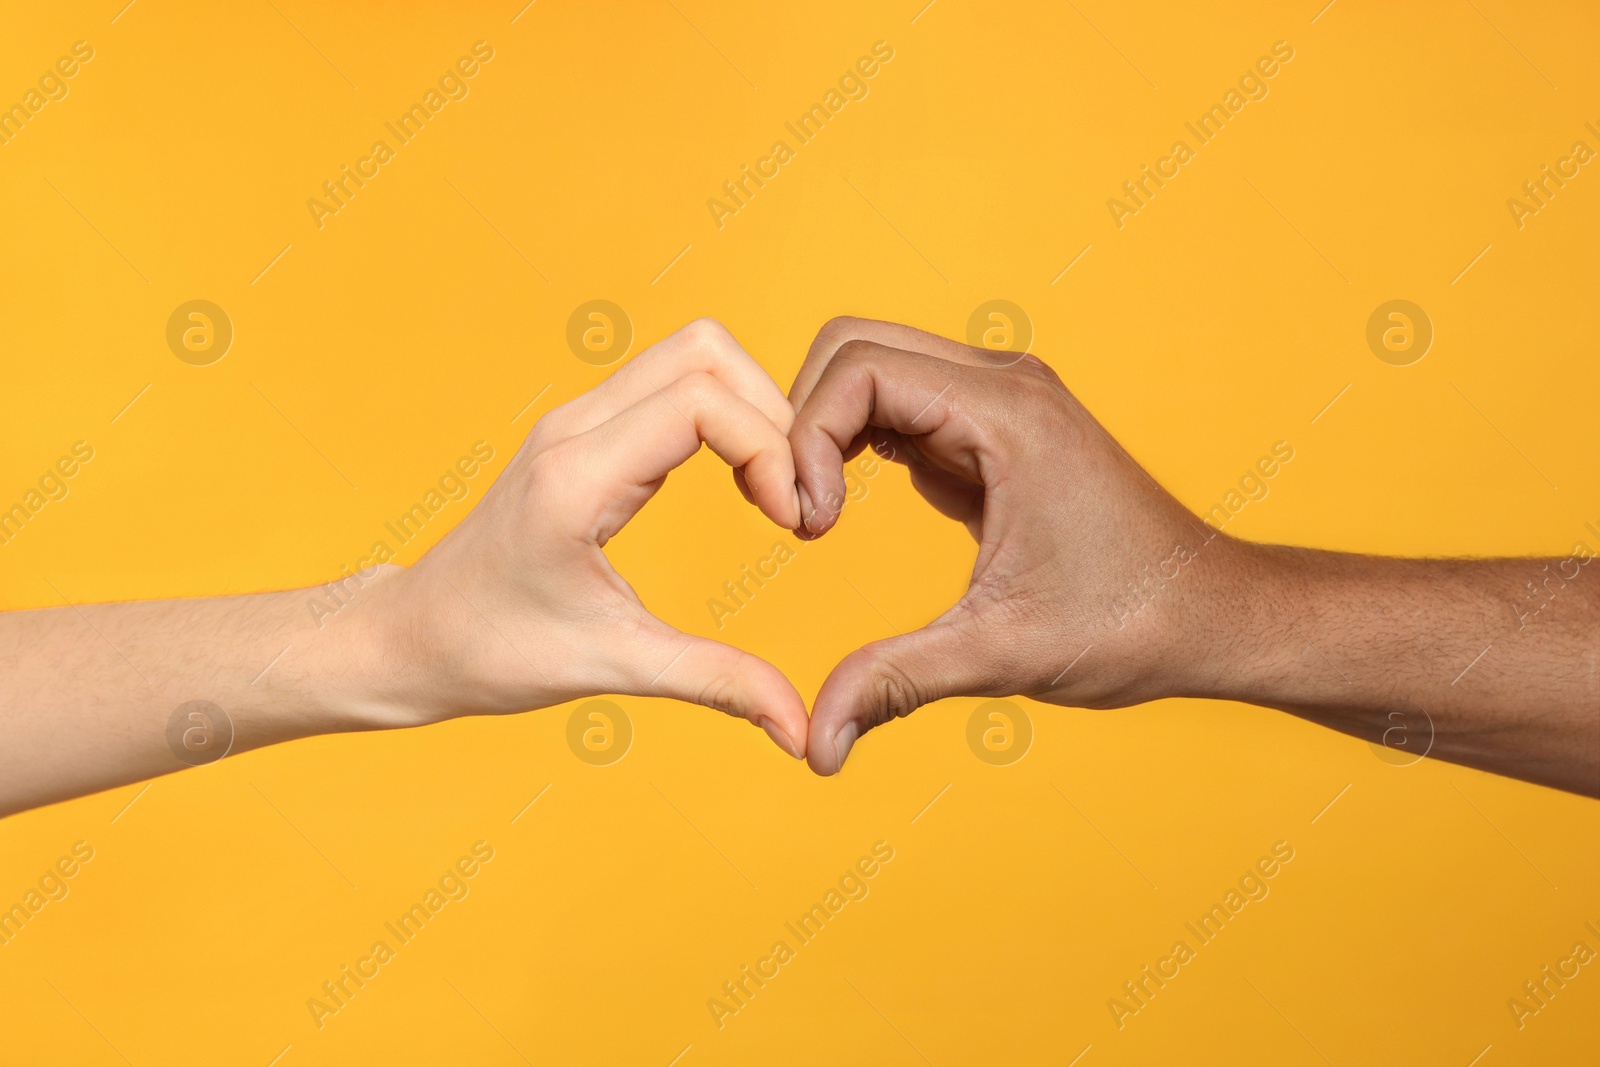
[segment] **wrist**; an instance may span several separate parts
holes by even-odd
[[[1327,703],[1330,694],[1341,694],[1339,700],[1354,698],[1353,679],[1330,656],[1343,659],[1347,653],[1338,648],[1344,626],[1351,621],[1341,602],[1339,556],[1303,548],[1229,540],[1218,579],[1223,584],[1207,593],[1212,605],[1203,648],[1190,678],[1190,695],[1277,707],[1309,707]]]
[[[1185,602],[1185,610],[1176,627],[1176,646],[1164,659],[1175,667],[1169,680],[1170,696],[1255,701],[1287,672],[1305,644],[1285,640],[1304,625],[1292,615],[1305,598],[1292,563],[1281,548],[1237,540],[1219,533],[1202,547],[1203,580]]]
[[[312,606],[313,628],[305,636],[309,647],[302,664],[318,678],[316,703],[333,722],[332,730],[386,729],[424,725],[447,717],[435,711],[427,693],[428,674],[418,653],[419,637],[411,569],[393,564],[382,564],[368,577],[362,571],[338,584],[302,591]]]

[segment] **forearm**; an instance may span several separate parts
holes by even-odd
[[[1235,543],[1238,598],[1200,679],[1199,693],[1278,708],[1404,753],[1428,755],[1593,796],[1600,796],[1600,570],[1589,560],[1407,560]]]
[[[416,720],[391,690],[383,601],[375,589],[403,575],[401,568],[384,567],[358,591],[347,580],[348,605],[329,615],[333,602],[322,588],[216,598],[87,605],[0,614],[0,815],[172,772],[237,752],[303,736],[411,724]],[[189,701],[206,701],[221,709],[221,717],[200,706],[177,713]],[[192,709],[209,718],[190,719]]]

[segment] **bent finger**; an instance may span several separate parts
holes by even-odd
[[[798,414],[789,435],[801,493],[804,527],[811,534],[822,534],[836,522],[844,500],[843,455],[869,426],[915,439],[918,453],[976,484],[982,484],[981,455],[984,439],[978,423],[963,412],[986,401],[995,381],[980,378],[981,371],[943,359],[862,341],[845,344],[828,364]]]
[[[809,348],[806,358],[789,391],[789,401],[797,411],[802,407],[828,365],[843,346],[852,341],[869,341],[885,347],[915,352],[970,366],[992,365],[982,351],[938,335],[893,322],[851,317],[837,317],[824,324]]]
[[[758,408],[707,373],[695,372],[669,383],[603,423],[551,450],[554,461],[576,465],[559,480],[574,485],[574,495],[591,502],[586,514],[600,524],[595,532],[602,543],[620,529],[656,490],[667,474],[697,452],[703,442],[732,467],[740,468],[756,504],[771,520],[789,530],[800,522],[791,447],[783,432]]]
[[[785,432],[792,422],[793,409],[776,383],[721,324],[709,318],[695,320],[640,353],[591,390],[548,413],[541,421],[544,446],[587,432],[673,382],[691,374],[702,373],[717,379],[731,392],[748,401]]]

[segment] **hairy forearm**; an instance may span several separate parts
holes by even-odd
[[[344,607],[330,615],[328,595],[320,588],[216,598],[85,605],[0,614],[0,815],[172,772],[244,750],[308,735],[410,724],[415,720],[391,694],[378,587],[405,573],[386,566]],[[201,704],[178,710],[192,701],[206,701],[222,710],[220,716]],[[325,607],[313,613],[313,598]]]
[[[1588,795],[1600,797],[1600,565],[1588,560],[1408,560],[1235,543],[1237,590],[1229,609],[1227,633],[1215,640],[1199,691],[1211,695],[1274,707],[1408,754],[1428,755]]]

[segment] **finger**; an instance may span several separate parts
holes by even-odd
[[[762,728],[780,748],[796,758],[803,758],[807,750],[809,721],[803,700],[784,674],[767,661],[736,648],[711,640],[684,634],[651,617],[650,636],[637,647],[628,650],[615,691],[631,695],[667,697],[705,706],[748,720]]]
[[[864,646],[841,661],[824,682],[813,706],[807,749],[807,762],[818,775],[837,774],[858,738],[877,726],[906,715],[924,704],[952,695],[985,695],[991,692],[993,667],[966,609],[959,606],[924,629]]]
[[[786,432],[792,422],[793,409],[775,382],[718,321],[699,318],[644,351],[591,390],[550,412],[541,422],[551,443],[581,434],[597,426],[680,378],[697,373],[709,374],[735,394],[745,399]]]
[[[850,317],[837,317],[825,324],[812,343],[805,360],[790,389],[789,400],[796,410],[802,407],[827,366],[842,347],[850,341],[870,341],[886,347],[917,352],[972,366],[990,365],[981,351],[943,337],[896,323]]]
[[[594,527],[588,531],[602,544],[619,530],[654,493],[667,474],[697,452],[702,441],[731,466],[744,469],[744,479],[758,507],[776,523],[789,530],[800,522],[791,448],[784,434],[763,412],[708,373],[696,372],[677,379],[596,427],[546,452],[544,461],[576,467],[549,481],[569,487],[567,505]]]
[[[980,457],[986,436],[980,428],[991,420],[970,415],[993,389],[978,377],[989,372],[931,356],[890,348],[866,341],[851,341],[831,359],[799,411],[789,434],[801,497],[803,527],[812,534],[822,534],[836,522],[844,500],[843,453],[868,426],[916,438],[918,455],[937,458],[938,465],[976,484],[982,484]]]

